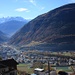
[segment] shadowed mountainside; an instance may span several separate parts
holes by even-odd
[[[8,40],[8,38],[5,33],[4,33],[0,31],[0,43],[4,42]]]
[[[5,17],[7,18],[2,17],[4,18],[0,18],[0,30],[9,36],[12,36],[15,32],[21,28],[27,23],[30,21],[28,20],[27,20],[21,17]]]

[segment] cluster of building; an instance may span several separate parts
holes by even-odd
[[[44,69],[36,68],[34,70],[34,74],[30,74],[33,75],[68,75],[70,74],[64,71],[59,71],[58,74],[56,70],[50,71],[45,71]]]
[[[17,67],[18,63],[24,63],[28,64],[28,63],[32,64],[31,67],[32,68],[36,62],[41,62],[43,64],[48,64],[48,60],[50,64],[54,66],[66,66],[67,64],[67,66],[71,65],[75,65],[75,59],[73,59],[69,57],[62,57],[64,56],[60,57],[58,56],[61,56],[62,53],[61,52],[57,54],[59,55],[55,56],[52,56],[48,55],[48,56],[44,54],[47,54],[48,53],[48,54],[52,52],[44,52],[45,53],[36,50],[30,51],[23,51],[17,50],[14,46],[14,49],[12,46],[4,45],[0,45],[0,56],[2,57],[3,61],[0,61],[0,74],[5,75],[17,75]],[[37,75],[37,73],[40,73],[38,75],[50,75],[48,74],[49,72],[44,71],[44,69],[42,69],[36,68],[35,70],[34,68],[34,73]],[[52,74],[57,72],[53,71],[51,72],[50,73]],[[54,75],[56,75],[55,73]],[[41,53],[43,54],[40,54]]]

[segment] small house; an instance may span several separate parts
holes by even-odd
[[[34,73],[38,75],[42,72],[44,72],[44,69],[36,68],[34,69]]]
[[[18,63],[13,59],[6,59],[8,60],[4,60],[0,61],[0,74],[3,75],[17,75],[17,67]]]

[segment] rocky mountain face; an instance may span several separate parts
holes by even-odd
[[[9,42],[10,44],[17,45],[23,45],[31,43],[32,41],[37,42],[37,41],[45,44],[38,45],[38,47],[46,47],[50,50],[56,50],[54,51],[61,50],[59,51],[64,50],[75,50],[75,3],[72,4],[70,4],[62,6],[46,13],[39,16],[32,20],[28,23],[15,34],[13,35]]]
[[[23,19],[25,18],[19,17],[8,17],[6,18],[0,18],[0,30],[5,33],[9,36],[11,36],[18,30],[24,26],[28,21],[28,20]]]

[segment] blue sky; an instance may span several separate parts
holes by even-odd
[[[12,17],[20,16],[27,19],[32,19],[38,16],[39,15],[40,15],[49,11],[63,5],[70,3],[74,3],[75,1],[75,0],[0,0],[0,18],[3,17],[9,17],[7,16]]]

